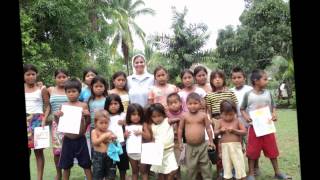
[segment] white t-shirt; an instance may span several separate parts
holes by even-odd
[[[234,87],[230,89],[235,94],[238,101],[237,109],[238,113],[238,116],[241,121],[244,122],[245,125],[247,125],[247,124],[244,120],[240,112],[240,107],[243,101],[243,100],[245,93],[253,89],[251,86],[245,85],[240,89],[239,90]]]
[[[191,92],[188,92],[182,89],[182,90],[178,92],[178,94],[180,97],[182,101],[182,108],[184,112],[188,112],[189,111],[186,104],[187,97]],[[203,98],[206,96],[206,92],[201,88],[197,87],[195,87],[194,91],[191,91],[194,92],[198,94]]]
[[[149,73],[145,73],[142,75],[138,75],[134,74],[127,77],[127,79],[129,91],[128,91],[130,103],[137,103],[141,105],[143,107],[148,104],[148,94],[151,88],[154,84],[154,76]]]

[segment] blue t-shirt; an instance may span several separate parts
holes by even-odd
[[[91,95],[91,89],[89,87],[86,87],[82,88],[79,98],[79,101],[84,102],[88,102],[89,99]]]
[[[90,125],[93,129],[94,127],[94,119],[95,111],[102,109],[104,109],[105,103],[106,98],[104,96],[104,98],[97,100],[90,100],[88,104],[89,104],[90,116],[91,121]]]

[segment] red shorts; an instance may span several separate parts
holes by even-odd
[[[280,155],[279,154],[278,148],[276,142],[275,135],[274,133],[258,137],[257,138],[253,127],[254,126],[250,126],[248,129],[248,134],[247,147],[246,154],[249,159],[255,160],[259,158],[260,156],[261,150],[263,150],[265,156],[272,159],[275,158],[276,158]]]

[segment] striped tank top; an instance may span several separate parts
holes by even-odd
[[[53,91],[50,97],[51,112],[53,113],[59,110],[60,107],[63,103],[68,102],[68,99],[66,95],[64,94],[65,95],[59,94],[55,94]]]

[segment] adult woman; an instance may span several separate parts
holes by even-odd
[[[132,59],[133,74],[127,77],[128,86],[129,90],[129,97],[130,103],[137,103],[144,107],[148,104],[148,94],[151,88],[154,84],[154,76],[151,74],[147,72],[147,70],[146,61],[144,56],[140,54],[136,54]]]

